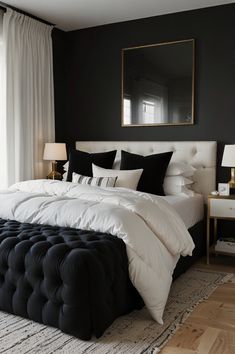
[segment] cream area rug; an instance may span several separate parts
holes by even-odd
[[[0,353],[15,354],[37,353],[44,354],[107,354],[153,354],[158,353],[187,317],[192,312],[196,305],[205,299],[221,284],[228,281],[233,276],[232,274],[196,269],[192,268],[184,274],[173,283],[165,311],[164,316],[164,325],[159,325],[152,320],[146,308],[139,311],[135,311],[118,319],[109,327],[101,338],[85,342],[65,334],[56,329],[47,327],[34,322],[1,312],[0,313]]]

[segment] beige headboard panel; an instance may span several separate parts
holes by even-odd
[[[145,155],[170,151],[174,151],[171,162],[184,162],[193,165],[196,169],[194,176],[194,190],[199,193],[203,194],[206,200],[209,193],[216,188],[216,157],[217,143],[214,141],[78,141],[76,144],[76,148],[88,152],[99,152],[117,149],[117,154],[114,168],[118,168],[120,161],[120,151],[124,150],[135,153]]]

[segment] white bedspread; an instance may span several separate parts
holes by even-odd
[[[183,222],[173,208],[161,198],[152,195],[120,188],[101,188],[49,180],[37,180],[18,183],[5,191],[0,191],[0,218],[16,220],[23,222],[65,226],[109,233],[121,238],[126,244],[129,263],[129,269],[130,279],[141,295],[153,318],[161,324],[162,318],[172,279],[172,273],[180,255],[191,255],[194,245],[192,240]]]
[[[192,227],[204,218],[204,197],[200,194],[195,193],[195,195],[193,196],[173,195],[161,197],[165,200],[174,207],[174,208],[180,216],[184,223],[187,228],[188,229]]]

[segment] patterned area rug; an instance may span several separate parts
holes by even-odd
[[[197,269],[191,269],[179,278],[173,283],[164,316],[164,325],[162,326],[153,321],[145,308],[140,311],[135,311],[116,320],[100,339],[95,339],[88,342],[84,342],[73,337],[64,334],[58,330],[41,325],[15,316],[0,312],[0,353],[17,354],[35,353],[46,354],[58,353],[69,354],[151,354],[157,353],[170,338],[193,310],[195,306],[205,299],[221,284],[228,281],[234,275],[226,273],[209,271]]]

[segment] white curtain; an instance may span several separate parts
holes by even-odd
[[[6,171],[6,134],[5,113],[5,87],[4,72],[5,74],[4,66],[4,62],[3,39],[3,35],[2,31],[3,27],[3,17],[4,13],[0,9],[0,188],[6,186],[7,184]]]
[[[44,142],[54,142],[55,127],[54,120],[54,99],[53,76],[52,49],[52,40],[51,35],[52,27],[9,9],[3,16],[3,26],[2,41],[3,45],[2,54],[3,59],[2,72],[2,86],[0,116],[1,145],[0,151],[0,168],[3,172],[0,175],[0,187],[6,187],[16,182],[28,179],[38,178],[42,178],[46,176],[49,166],[42,161]]]

